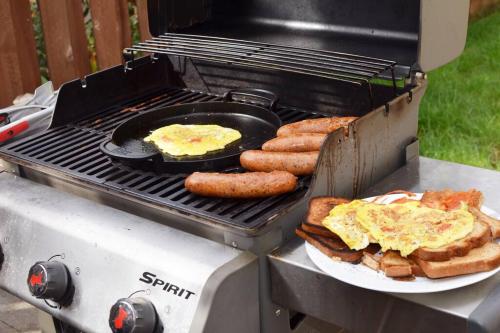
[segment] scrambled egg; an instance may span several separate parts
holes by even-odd
[[[368,241],[380,244],[382,251],[393,250],[399,250],[402,256],[407,256],[419,247],[437,248],[448,244],[464,237],[473,230],[474,218],[465,204],[453,211],[447,211],[421,206],[416,202],[397,203],[385,205],[370,203],[356,200],[347,204],[336,206],[324,220],[323,225],[336,234],[352,249],[358,250],[364,248],[368,245]]]
[[[153,143],[161,152],[175,156],[182,156],[186,155],[190,156],[203,155],[211,151],[222,149],[229,144],[241,138],[241,132],[230,128],[226,128],[218,125],[189,125],[173,124],[155,130],[148,136],[143,141]]]
[[[357,209],[366,203],[358,199],[351,202],[335,206],[330,212],[328,216],[322,221],[322,224],[331,231],[336,234],[348,245],[350,249],[358,250],[366,248],[369,244],[369,233],[357,222],[356,215]]]

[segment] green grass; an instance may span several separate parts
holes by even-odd
[[[421,143],[421,155],[429,157],[493,169],[500,170],[500,11],[496,11],[488,16],[472,23],[469,28],[466,48],[461,56],[451,63],[428,74],[429,82],[428,90],[424,96],[420,110],[419,138]]]

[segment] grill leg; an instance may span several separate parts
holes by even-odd
[[[55,329],[55,333],[84,333],[63,322],[55,318],[53,318],[53,324]],[[44,333],[46,332],[44,331],[43,331]]]

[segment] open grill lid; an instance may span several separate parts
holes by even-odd
[[[237,1],[215,0],[148,0],[149,29],[152,35],[157,37],[166,33],[175,33],[202,36],[212,36],[313,49],[332,51],[383,59],[389,59],[397,62],[396,72],[400,75],[406,75],[412,70],[427,71],[440,66],[456,58],[462,51],[465,44],[469,4],[469,0],[349,0],[253,0]]]

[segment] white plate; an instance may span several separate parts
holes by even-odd
[[[412,281],[399,281],[385,276],[383,272],[377,272],[362,264],[355,265],[345,262],[334,261],[307,242],[305,242],[306,251],[311,260],[323,271],[336,279],[352,285],[372,290],[387,292],[404,293],[431,293],[454,289],[473,284],[488,278],[500,271],[500,267],[491,271],[472,274],[454,277],[437,279],[431,279],[423,277],[417,277]],[[364,199],[367,201],[375,201],[381,203],[389,203],[395,200],[407,196],[403,194],[393,194],[382,197],[376,197]],[[500,214],[485,207],[481,207],[483,212],[495,218],[500,218]],[[418,194],[415,198],[419,200],[423,194]]]

